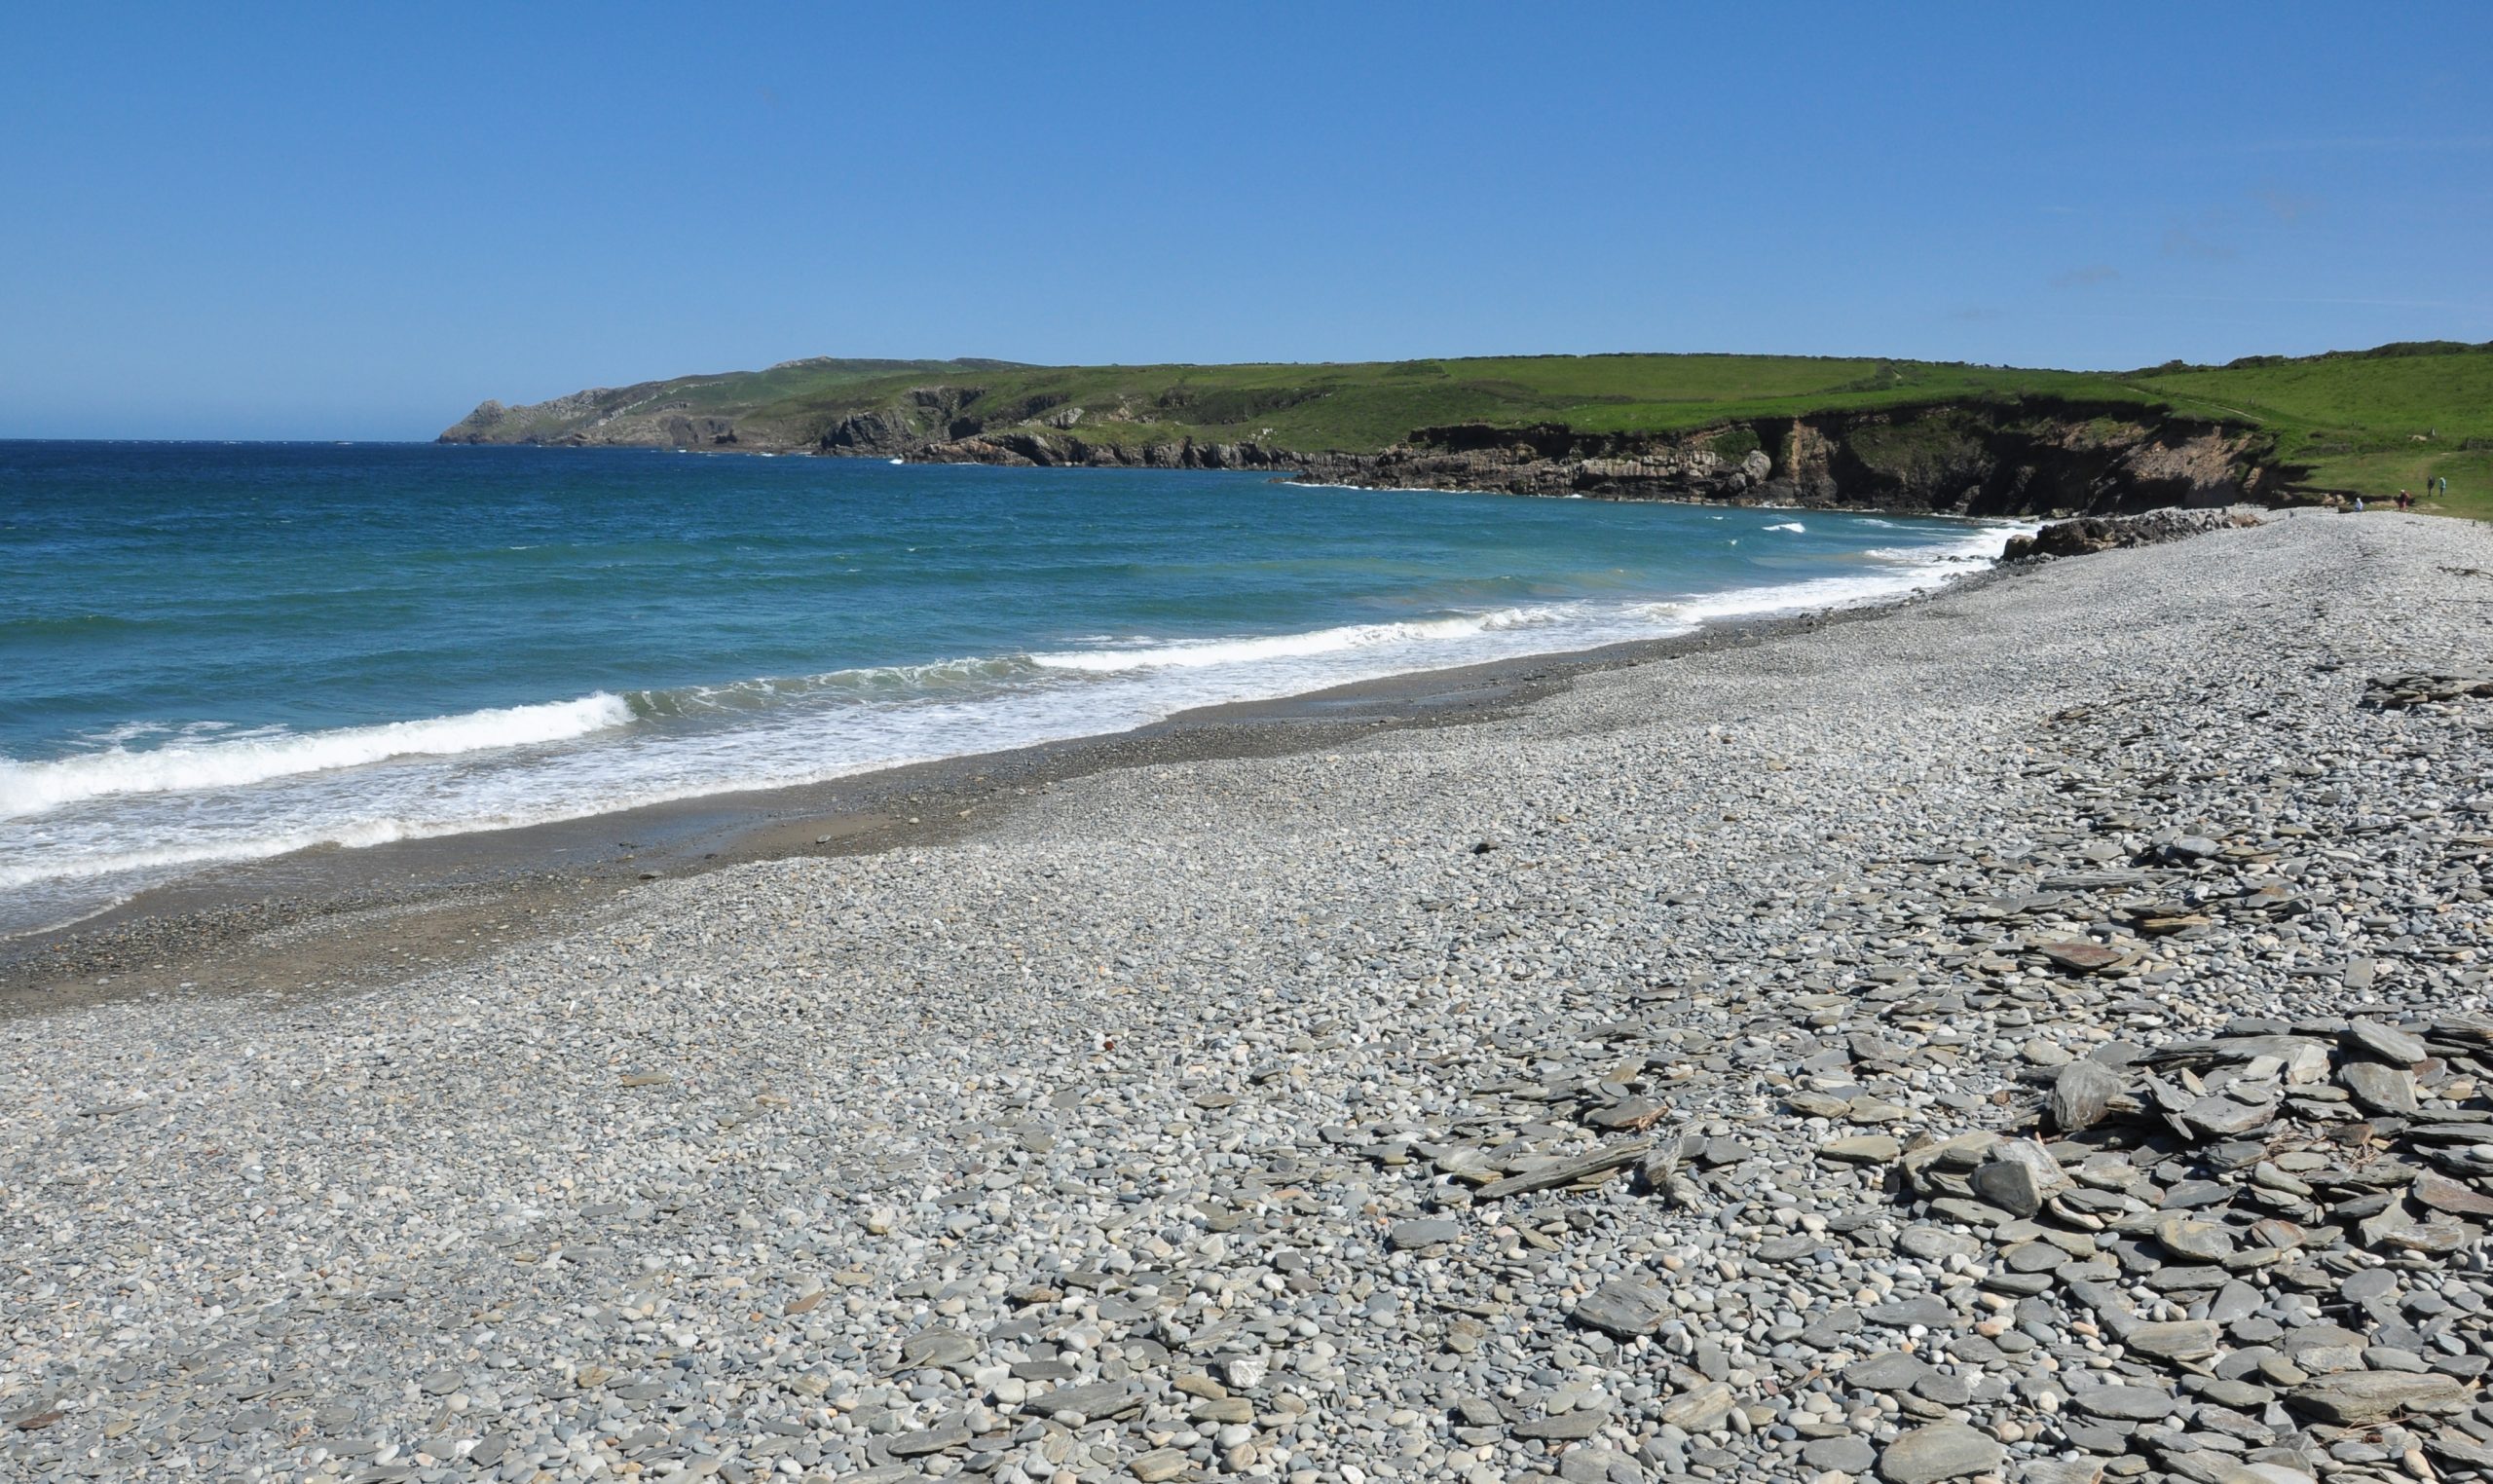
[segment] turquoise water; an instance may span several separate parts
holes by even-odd
[[[62,919],[190,870],[296,849],[503,827],[1129,727],[1205,703],[1286,694],[1357,679],[1667,635],[1724,616],[1861,601],[1943,580],[1997,554],[2000,529],[1830,514],[1290,487],[1259,474],[972,467],[596,450],[288,445],[0,443],[0,933]]]

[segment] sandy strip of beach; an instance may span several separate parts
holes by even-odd
[[[2180,542],[2061,561],[1881,613],[1553,674],[1415,726],[1355,714],[1281,744],[1117,759],[1018,783],[953,829],[639,878],[637,859],[429,971],[340,985],[387,938],[335,933],[332,980],[25,1001],[0,1028],[0,1472],[22,1478],[849,1478],[1422,1480],[1885,1477],[1891,1480],[2463,1476],[2493,1462],[2486,1222],[2493,1209],[2493,530],[2423,517],[2299,515]],[[933,827],[904,793],[856,799],[858,813]]]

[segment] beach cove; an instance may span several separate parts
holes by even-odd
[[[2458,1475],[2486,1465],[2493,1020],[2486,1017],[2493,709],[2482,688],[2493,535],[2457,521],[2316,514],[2041,566],[1860,617],[1559,674],[1433,725],[1343,725],[1312,745],[1077,769],[890,848],[744,863],[614,889],[456,964],[353,993],[141,992],[16,1009],[0,1029],[0,1310],[10,1317],[0,1458],[24,1478],[925,1477],[1600,1480],[1708,1476],[2091,1479],[2140,1461],[2189,1477]]]

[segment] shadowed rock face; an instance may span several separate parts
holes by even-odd
[[[1118,425],[1133,426],[1133,409],[1085,410],[1055,398],[998,397],[980,385],[920,385],[815,431],[650,399],[647,387],[587,391],[521,408],[489,401],[441,435],[446,442],[729,448],[971,464],[1287,470],[1303,483],[1473,490],[1555,497],[1667,500],[1970,515],[2110,515],[2176,506],[2217,506],[2265,498],[2267,439],[2258,433],[2142,412],[2134,406],[2077,404],[2032,398],[1743,421],[1671,434],[1587,432],[1555,424],[1510,427],[1470,424],[1421,428],[1380,452],[1301,451],[1257,441],[1196,438],[1140,444],[1115,435]]]
[[[1382,454],[1319,456],[1306,462],[1309,481],[1401,487],[1491,489],[1522,494],[1619,499],[1664,499],[1975,515],[2112,514],[2179,505],[2219,505],[2260,497],[2262,438],[2211,425],[2140,417],[2135,410],[2025,401],[1999,404],[1952,404],[1867,414],[1762,420],[1670,436],[1580,433],[1557,425],[1515,429],[1471,426],[1423,429]]]
[[[2141,417],[2134,410],[2042,403],[1957,404],[1802,419],[1764,419],[1675,434],[1584,433],[1557,424],[1504,427],[1473,424],[1423,428],[1379,453],[1304,452],[1251,442],[1182,441],[1140,446],[1076,433],[1066,409],[982,408],[975,389],[921,388],[884,408],[848,417],[823,436],[818,451],[912,460],[1012,464],[1287,469],[1301,482],[1373,487],[1481,490],[1540,496],[1688,501],[1976,515],[2117,514],[2180,505],[2213,506],[2260,498],[2265,445],[2260,436],[2209,425]]]

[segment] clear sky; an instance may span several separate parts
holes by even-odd
[[[1297,360],[1621,350],[1860,353],[2100,368],[2493,334],[2493,5],[2015,5],[1343,4],[1300,5],[15,5],[0,13],[0,436],[428,437],[489,395],[508,400],[809,355],[984,355],[1034,361]]]

